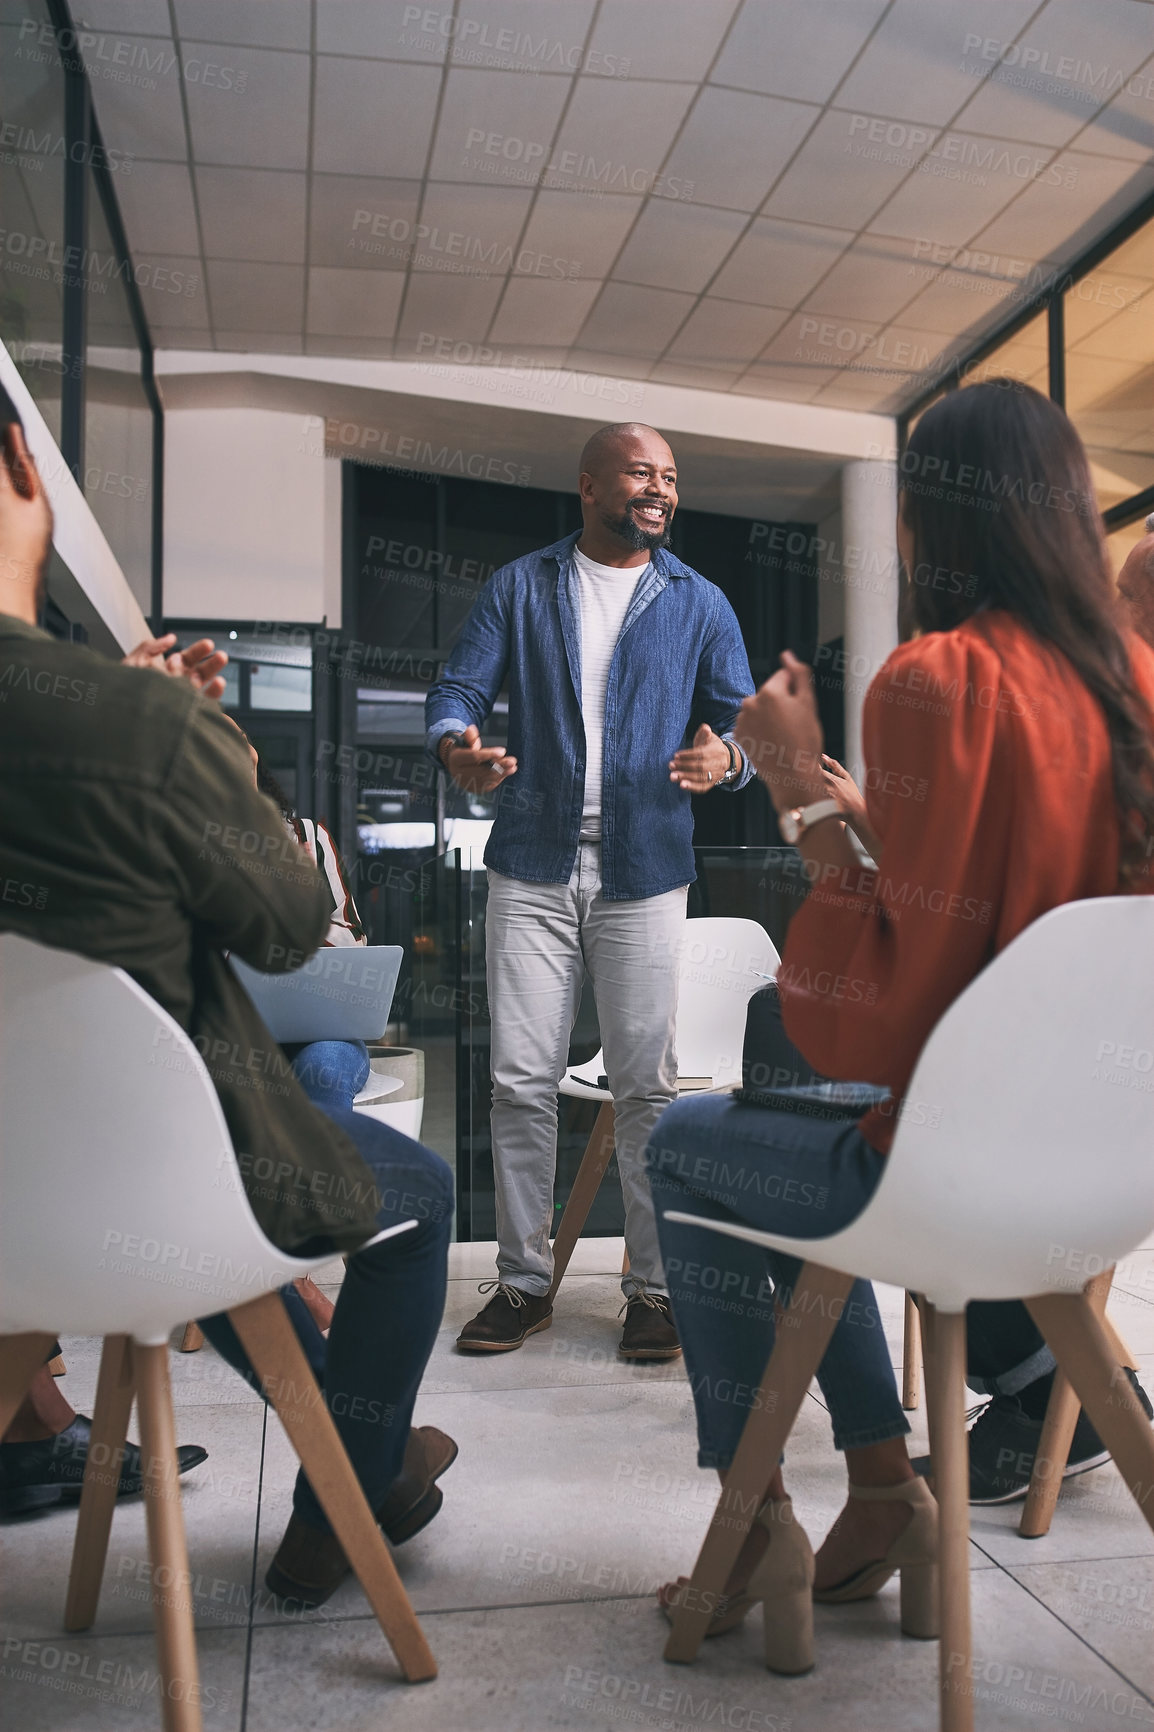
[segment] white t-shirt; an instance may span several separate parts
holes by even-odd
[[[600,841],[604,719],[609,667],[626,614],[638,585],[650,566],[622,568],[595,563],[575,547],[574,553],[580,614],[581,644],[581,705],[586,741],[586,773],[580,838],[584,841]]]

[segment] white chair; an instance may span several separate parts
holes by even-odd
[[[1083,1287],[1140,1244],[1154,1225],[1154,1094],[1146,1091],[1154,1032],[1154,897],[1132,896],[1074,902],[1047,913],[1000,953],[942,1016],[919,1058],[885,1174],[870,1204],[850,1226],[824,1239],[801,1240],[724,1223],[699,1221],[720,1233],[790,1253],[805,1262],[719,1505],[666,1649],[667,1660],[692,1660],[718,1593],[735,1561],[855,1274],[922,1294],[928,1418],[941,1525],[940,1714],[945,1732],[970,1732],[973,1714],[968,1569],[968,1452],[964,1414],[965,1306],[971,1299],[1023,1299],[1153,1528],[1154,1436],[1125,1376],[1099,1304]],[[694,1215],[669,1210],[669,1219],[693,1222]]]
[[[174,1020],[122,971],[9,934],[0,938],[0,1336],[0,1433],[6,1428],[58,1331],[103,1335],[104,1343],[65,1614],[67,1630],[87,1629],[95,1618],[116,1495],[116,1476],[99,1471],[124,1445],[134,1395],[138,1398],[150,1552],[153,1592],[165,1732],[200,1732],[197,1659],[168,1370],[168,1333],[189,1315],[227,1311],[408,1680],[435,1677],[435,1663],[285,1312],[277,1288],[330,1259],[289,1257],[264,1238],[248,1204],[218,1097],[196,1048]]]
[[[679,953],[679,991],[675,1041],[679,1076],[701,1089],[740,1085],[748,999],[776,977],[781,957],[760,924],[743,918],[708,917],[687,920]],[[596,1083],[604,1068],[603,1049],[592,1060],[565,1073],[558,1088],[563,1095],[602,1103],[553,1242],[554,1271],[550,1295],[556,1294],[615,1149],[613,1097]]]

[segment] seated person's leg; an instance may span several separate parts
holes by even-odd
[[[332,1109],[349,1110],[357,1093],[364,1087],[371,1069],[366,1044],[360,1041],[324,1040],[286,1049],[294,1074],[311,1101],[327,1112]]]
[[[974,1302],[967,1307],[967,1384],[992,1398],[969,1431],[970,1502],[985,1505],[1017,1501],[1027,1494],[1054,1379],[1055,1360],[1024,1304],[1018,1301]],[[1110,1454],[1084,1412],[1078,1419],[1065,1470],[1067,1478],[1107,1463]],[[1132,1368],[1126,1373],[1149,1418],[1154,1411]],[[929,1456],[915,1460],[917,1472],[930,1473]]]

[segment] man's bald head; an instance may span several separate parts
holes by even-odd
[[[636,563],[637,555],[668,545],[670,526],[677,503],[677,474],[673,454],[659,431],[642,423],[623,423],[602,427],[587,441],[580,458],[579,490],[584,523],[581,550],[602,563]]]
[[[579,464],[579,473],[597,476],[603,473],[608,465],[614,465],[632,453],[634,447],[659,446],[672,460],[672,453],[667,443],[656,429],[641,423],[622,423],[605,426],[594,433],[586,443],[582,451]]]

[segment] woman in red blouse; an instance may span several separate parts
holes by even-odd
[[[829,1102],[830,1089],[800,1089],[774,1109],[714,1095],[675,1102],[662,1116],[647,1154],[666,1271],[697,1409],[700,1465],[727,1472],[773,1338],[773,1294],[796,1279],[798,1261],[664,1218],[668,1208],[818,1238],[849,1224],[874,1194],[900,1114],[925,1106],[902,1098],[924,1041],[946,1008],[1001,948],[1048,909],[1072,899],[1154,888],[1154,653],[1126,629],[1114,592],[1085,452],[1068,417],[1040,394],[1007,378],[949,394],[920,418],[901,462],[898,538],[912,636],[880,668],[864,700],[863,737],[874,862],[864,866],[830,795],[810,670],[787,651],[781,668],[742,708],[735,731],[803,855],[812,889],[791,927],[778,980],[786,1032],[817,1074],[869,1084],[853,1117]],[[936,1509],[907,1457],[903,1414],[871,1285],[856,1282],[818,1373],[838,1448],[847,1453],[849,1500],[814,1561],[778,1474],[711,1628],[732,1628],[758,1598],[765,1602],[766,1663],[786,1673],[812,1665],[808,1596],[842,1601],[874,1594],[898,1566],[912,1571],[902,1622],[912,1634],[932,1634],[932,1569],[936,1554]],[[660,1595],[667,1610],[680,1590],[672,1583]]]

